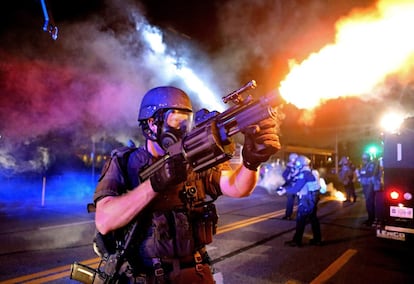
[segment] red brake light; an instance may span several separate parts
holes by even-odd
[[[400,195],[399,192],[395,190],[391,190],[389,193],[389,197],[394,200],[400,199],[399,198]]]

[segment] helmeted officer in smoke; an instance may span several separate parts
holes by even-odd
[[[294,205],[297,195],[296,193],[287,193],[286,190],[287,187],[291,187],[296,179],[297,178],[298,170],[295,166],[296,161],[299,156],[295,153],[291,153],[288,158],[288,161],[284,170],[282,174],[283,179],[284,177],[285,183],[277,190],[282,192],[287,195],[286,196],[287,199],[286,204],[285,215],[281,218],[285,220],[290,220],[292,217]]]
[[[296,230],[292,240],[285,243],[286,245],[302,247],[302,240],[306,224],[310,221],[313,234],[313,239],[309,240],[311,245],[322,245],[322,239],[320,225],[317,215],[317,207],[319,200],[320,183],[319,182],[319,173],[315,170],[311,168],[311,160],[305,156],[301,155],[296,159],[295,166],[299,172],[295,183],[286,189],[288,193],[298,194],[299,198],[299,202],[296,220]]]
[[[183,137],[191,129],[192,115],[192,106],[189,98],[185,92],[175,87],[165,86],[151,89],[144,96],[140,107],[138,119],[146,144],[133,150],[119,150],[114,152],[111,160],[103,171],[94,195],[96,210],[95,222],[98,231],[104,237],[116,234],[136,220],[139,231],[132,241],[126,260],[122,265],[122,276],[119,283],[214,283],[211,269],[205,245],[211,242],[217,225],[217,216],[213,201],[221,195],[239,198],[250,195],[256,186],[257,178],[257,168],[280,148],[278,134],[278,122],[273,117],[260,122],[255,132],[246,133],[242,152],[243,162],[234,170],[225,162],[201,172],[194,172],[190,165],[172,157],[168,158],[150,178],[141,182],[137,174],[165,155],[166,147]],[[264,149],[256,150],[255,143],[264,145]]]
[[[349,158],[345,156],[340,159],[339,166],[340,164],[341,168],[338,173],[338,176],[340,181],[343,185],[345,190],[346,196],[346,200],[343,202],[356,202],[357,198],[355,190],[355,186],[354,183],[356,178],[355,177],[355,170]]]
[[[378,162],[373,160],[368,153],[363,153],[361,159],[362,157],[362,163],[360,167],[356,172],[357,177],[361,185],[362,189],[365,199],[365,203],[368,219],[363,223],[368,226],[372,226],[376,218],[375,200],[375,193],[380,190],[381,184],[381,174]]]

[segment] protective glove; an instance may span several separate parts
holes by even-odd
[[[155,192],[162,192],[167,191],[170,187],[178,184],[186,180],[187,174],[186,164],[180,155],[176,155],[165,160],[163,166],[153,174],[150,178],[151,186]]]
[[[257,125],[253,125],[249,127],[245,133],[245,139],[243,148],[242,152],[243,162],[244,166],[250,170],[257,171],[257,169],[261,163],[266,161],[281,148],[279,140],[279,136],[277,135],[278,129],[278,124],[276,119],[272,118],[267,119],[263,120]]]
[[[282,186],[276,189],[276,193],[280,196],[284,195],[285,193],[286,195],[286,188],[285,188]]]

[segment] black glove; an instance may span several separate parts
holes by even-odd
[[[187,174],[186,164],[180,155],[176,155],[165,160],[163,166],[153,174],[150,178],[151,186],[155,192],[162,192],[168,190],[172,186],[176,185],[186,180]]]
[[[278,135],[277,136],[278,128],[278,124],[276,119],[272,118],[267,118],[269,119],[262,120],[258,125],[254,125],[248,128],[245,134],[245,139],[243,148],[242,152],[243,162],[244,166],[250,170],[257,171],[257,169],[261,163],[266,161],[281,148]]]

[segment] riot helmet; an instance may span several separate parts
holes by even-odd
[[[349,157],[343,156],[340,161],[339,164],[340,165],[348,165],[349,163]]]
[[[305,156],[301,155],[296,159],[295,166],[295,168],[300,170],[301,169],[305,167],[309,167],[311,162],[309,158]]]
[[[149,90],[143,97],[139,111],[138,120],[144,135],[148,139],[156,142],[165,150],[172,144],[180,140],[187,131],[191,128],[192,120],[192,107],[191,102],[187,94],[180,89],[170,86],[161,86]],[[148,122],[151,118],[157,129],[155,132],[151,129]]]
[[[370,162],[371,160],[371,156],[367,153],[363,153],[362,156],[362,163],[365,163],[363,164]]]
[[[298,154],[294,153],[291,153],[289,156],[287,165],[291,167],[293,167],[294,166],[296,161],[298,157]]]

